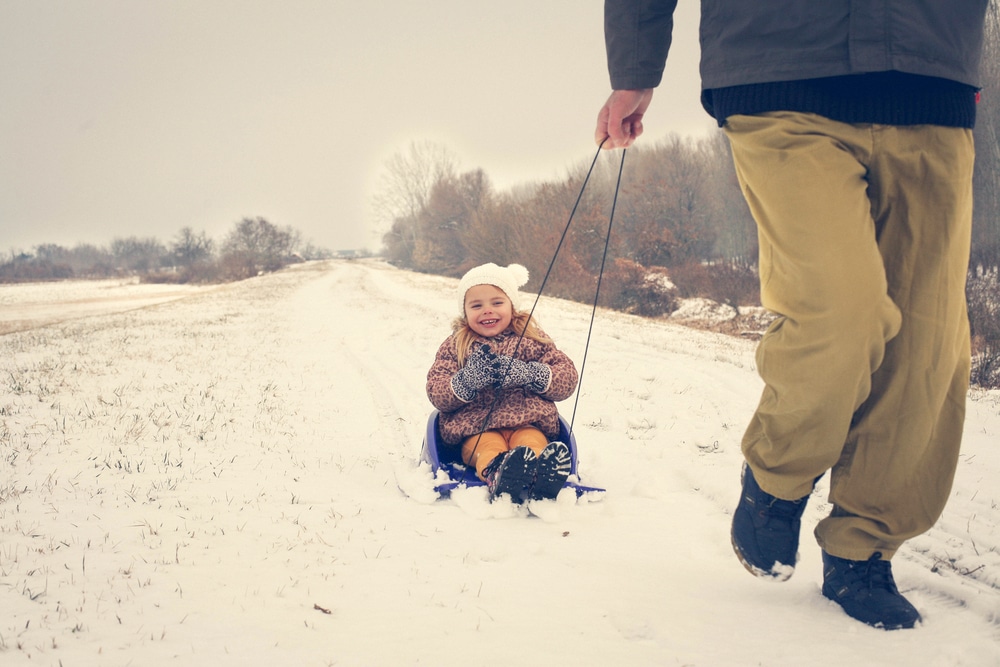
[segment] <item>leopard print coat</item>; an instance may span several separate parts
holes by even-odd
[[[558,413],[554,402],[564,400],[572,395],[578,380],[578,373],[571,359],[553,345],[523,338],[518,348],[518,335],[509,329],[493,338],[476,337],[474,344],[487,344],[494,353],[511,355],[517,349],[516,357],[526,362],[535,361],[548,365],[551,370],[551,378],[548,388],[539,395],[523,387],[513,387],[501,390],[499,399],[491,414],[490,409],[496,397],[496,389],[489,387],[479,390],[475,398],[466,403],[457,397],[452,390],[451,378],[460,369],[453,335],[440,345],[427,377],[426,389],[429,400],[440,412],[440,430],[443,441],[455,446],[465,439],[484,430],[534,426],[553,439],[559,435]],[[489,423],[483,426],[488,413]]]

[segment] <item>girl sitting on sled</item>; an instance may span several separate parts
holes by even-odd
[[[528,281],[528,269],[515,263],[505,268],[492,263],[470,269],[460,281],[458,293],[463,314],[453,323],[453,333],[443,342],[428,373],[426,389],[430,401],[440,412],[439,428],[442,441],[451,446],[461,446],[461,461],[473,468],[488,487],[490,500],[507,493],[516,502],[557,497],[571,469],[571,455],[567,444],[553,440],[559,436],[559,420],[554,402],[571,397],[578,380],[577,370],[571,361],[519,306],[518,289]]]

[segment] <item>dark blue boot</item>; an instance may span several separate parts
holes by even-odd
[[[483,471],[483,477],[487,484],[490,502],[501,495],[509,495],[514,503],[521,503],[529,499],[532,486],[534,484],[537,464],[537,458],[534,451],[526,447],[518,447],[512,450],[500,454],[491,461]]]
[[[782,500],[763,491],[758,485],[748,465],[744,464],[742,480],[743,486],[741,498],[733,516],[731,538],[734,550],[742,564],[755,576],[785,582],[793,573],[798,557],[798,548],[801,519],[809,496],[794,501]]]
[[[889,630],[911,628],[922,618],[910,602],[899,593],[892,574],[890,561],[882,560],[878,551],[867,561],[856,561],[838,558],[823,551],[822,555],[824,574],[823,595],[841,606],[849,616],[874,627]]]
[[[572,463],[570,449],[566,444],[556,441],[548,444],[538,457],[538,462],[535,481],[531,491],[531,499],[555,499],[563,487],[571,470]]]

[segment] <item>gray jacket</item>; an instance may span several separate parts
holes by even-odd
[[[987,0],[702,0],[700,35],[702,88],[711,89],[748,84],[809,79],[893,70],[913,74],[943,78],[978,87],[978,68]],[[605,35],[612,89],[652,88],[659,86],[670,43],[676,0],[605,0]]]

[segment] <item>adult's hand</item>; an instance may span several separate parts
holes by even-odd
[[[653,89],[641,89],[639,90],[614,90],[600,111],[595,132],[595,141],[605,149],[628,148],[643,132],[642,118],[652,99]]]

